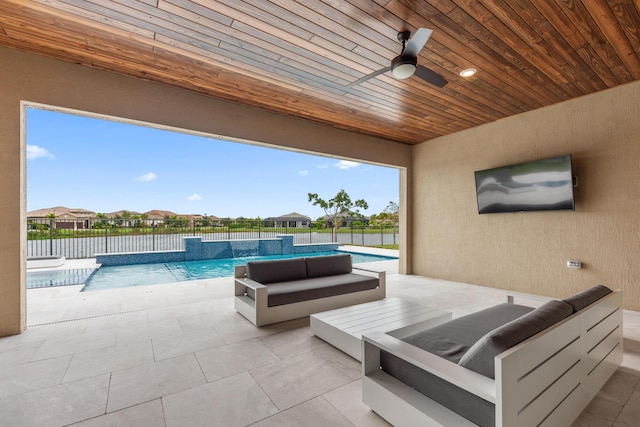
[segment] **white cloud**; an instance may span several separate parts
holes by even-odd
[[[190,201],[197,201],[202,200],[202,196],[201,196],[197,193],[195,193],[190,196],[186,198]]]
[[[55,159],[55,156],[46,149],[42,147],[35,145],[27,145],[26,150],[27,156],[27,160],[33,160],[39,158],[44,158]]]
[[[345,170],[353,168],[360,166],[360,163],[345,160],[341,160],[335,164],[334,163],[334,167],[339,168],[337,169]]]
[[[303,176],[307,176],[309,173],[309,171],[307,170],[301,170],[297,173],[299,173],[299,175]]]
[[[149,182],[157,179],[157,175],[156,174],[152,172],[148,172],[148,173],[142,175],[137,178],[138,181],[143,182]]]
[[[316,168],[320,169],[324,169],[329,168],[330,165],[328,164],[321,164],[316,166],[318,167]]]

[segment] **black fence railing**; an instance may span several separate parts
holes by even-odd
[[[273,238],[283,234],[294,235],[294,244],[329,243],[333,241],[333,234],[331,228],[321,228],[302,226],[296,227],[288,225],[282,227],[256,220],[250,221],[167,219],[118,219],[96,218],[68,219],[56,218],[29,218],[27,224],[27,257],[52,256],[63,256],[69,259],[94,257],[98,253],[110,253],[185,250],[183,237],[194,236],[201,236],[203,241],[242,240]],[[385,226],[352,226],[338,229],[337,242],[343,244],[392,247],[399,244],[398,228]]]

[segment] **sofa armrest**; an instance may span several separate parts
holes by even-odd
[[[262,284],[251,279],[245,278],[236,278],[235,281],[236,284],[241,286],[244,288],[249,288],[257,291],[258,289],[265,288],[266,290],[267,286],[263,284]]]
[[[489,378],[428,352],[382,332],[373,332],[362,337],[363,353],[363,375],[367,375],[380,370],[380,350],[385,351],[421,369],[439,377],[450,383],[487,401],[495,404],[496,396],[495,380]]]
[[[375,273],[375,274],[384,273],[384,271],[380,271],[369,269],[364,268],[360,267],[353,266],[352,269],[355,270],[359,270],[364,272]]]
[[[247,287],[254,290],[257,301],[259,297],[262,299],[267,297],[267,291],[266,286],[258,282],[253,280],[246,277],[246,265],[240,265],[234,267],[234,272],[235,296],[241,296],[245,295]]]
[[[235,278],[234,282],[236,290],[235,295],[244,295],[247,288],[254,290],[256,294],[256,299],[259,292],[264,292],[266,295],[267,286],[248,278]],[[239,294],[238,291],[242,291]]]
[[[361,272],[368,276],[373,276],[378,278],[379,283],[379,287],[383,295],[386,296],[386,271],[378,271],[354,266],[351,270],[357,270],[358,273]]]
[[[246,265],[238,265],[234,267],[234,277],[237,278],[245,278],[246,276]]]
[[[507,291],[506,294],[507,299],[507,303],[514,303],[514,300],[516,297],[525,299],[544,303],[549,301],[554,298],[539,295],[526,293],[511,291]]]

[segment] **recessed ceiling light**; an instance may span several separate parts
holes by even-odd
[[[462,70],[459,74],[460,76],[465,77],[470,77],[474,75],[477,71],[475,68],[467,68],[469,69]]]

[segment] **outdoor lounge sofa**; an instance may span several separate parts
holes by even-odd
[[[351,266],[352,260],[349,254],[250,262],[245,265],[235,267],[235,309],[255,325],[260,326],[308,316],[315,313],[385,298],[385,272],[376,272]]]
[[[622,293],[599,285],[565,300],[549,300],[537,309],[513,304],[513,295],[509,296],[508,302],[461,317],[401,339],[382,333],[363,335],[363,402],[395,426],[464,426],[468,425],[521,427],[530,426],[568,426],[573,422],[622,362]]]

